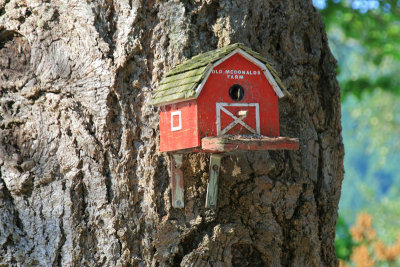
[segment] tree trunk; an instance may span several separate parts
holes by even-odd
[[[309,0],[197,1],[68,0],[0,0],[0,92],[1,96],[0,133],[0,265],[85,266],[337,266],[333,242],[343,170],[343,149],[340,120],[340,92],[335,76],[335,61],[330,52],[321,18]],[[183,168],[185,180],[185,209],[172,209],[167,155],[159,152],[159,122],[158,109],[148,104],[151,94],[164,74],[182,61],[198,54],[236,42],[241,42],[260,53],[272,63],[293,98],[280,101],[281,136],[299,137],[300,151],[247,152],[224,157],[221,164],[217,210],[204,208],[208,178],[209,155],[192,153],[184,157]]]

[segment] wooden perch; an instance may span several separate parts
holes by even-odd
[[[216,153],[221,152],[242,151],[253,150],[299,150],[299,142],[297,138],[281,137],[267,137],[263,136],[257,137],[231,136],[222,136],[220,137],[208,137],[202,138],[202,150],[208,152],[212,152]]]

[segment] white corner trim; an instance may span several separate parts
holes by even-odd
[[[177,131],[182,129],[182,124],[181,111],[173,111],[175,112],[171,112],[171,131]],[[173,117],[175,116],[179,116],[179,123],[176,127],[176,125],[174,125],[174,122]]]
[[[272,85],[273,89],[279,98],[285,97],[284,96],[284,94],[278,85],[268,69],[264,69],[266,70],[263,70],[264,74],[271,85]]]
[[[265,64],[260,61],[239,48],[238,48],[233,51],[223,58],[215,62],[207,73],[198,87],[197,86],[195,97],[193,98],[197,98],[200,95],[201,91],[205,84],[209,76],[214,68],[232,56],[237,53],[241,54],[242,56],[260,68],[263,72],[266,78],[279,98],[283,98],[284,94],[278,85],[268,69],[269,68],[266,68]]]
[[[197,98],[200,94],[201,91],[209,77],[209,76],[211,73],[214,67],[214,66],[213,64],[211,68],[210,68],[200,84],[199,85],[196,90],[196,93],[194,97]]]

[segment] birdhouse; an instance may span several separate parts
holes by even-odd
[[[179,168],[182,161],[182,155],[186,152],[210,152],[211,156],[210,173],[210,180],[214,176],[218,177],[221,153],[238,151],[255,150],[299,149],[298,139],[279,136],[279,117],[278,100],[288,94],[276,72],[264,57],[241,44],[234,44],[198,55],[172,69],[159,84],[152,97],[151,104],[155,105],[160,107],[160,152],[170,152],[172,165],[173,207],[183,207],[183,178]],[[205,206],[216,207],[216,194],[210,205]],[[178,193],[178,203],[173,202]],[[173,192],[182,185],[180,192]],[[179,182],[174,178],[179,175]],[[211,195],[207,193],[207,201]]]

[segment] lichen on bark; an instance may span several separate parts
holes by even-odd
[[[340,92],[335,76],[336,63],[330,52],[321,18],[310,1],[289,0],[285,1],[274,0],[232,1],[228,0],[166,1],[116,1],[110,0],[90,1],[0,0],[0,265],[21,265],[159,266],[337,266],[333,243],[343,169],[343,150],[340,121]],[[293,98],[280,102],[281,135],[300,138],[300,151],[281,151],[240,153],[226,156],[222,162],[217,211],[204,209],[208,173],[209,155],[192,153],[186,156],[183,165],[185,184],[185,210],[171,209],[167,155],[159,152],[158,109],[148,104],[151,92],[168,70],[194,55],[240,41],[271,61]]]

